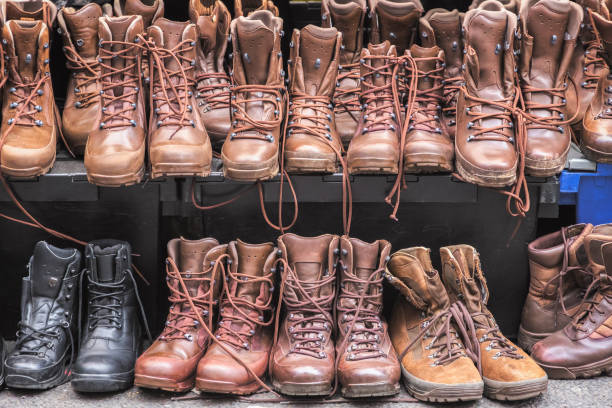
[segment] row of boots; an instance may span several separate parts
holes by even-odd
[[[178,238],[168,242],[167,275],[171,306],[163,333],[136,361],[135,384],[142,387],[182,392],[195,388],[204,392],[231,394],[251,394],[262,388],[270,389],[264,381],[267,373],[273,390],[292,396],[324,396],[333,394],[339,385],[344,396],[350,398],[388,396],[398,393],[401,376],[410,393],[420,400],[445,402],[479,399],[484,395],[494,399],[511,400],[530,398],[545,392],[548,376],[527,355],[503,336],[486,306],[488,291],[476,249],[466,245],[442,247],[443,271],[441,276],[434,270],[426,248],[409,248],[391,255],[391,245],[383,239],[369,243],[345,236],[323,235],[311,238],[285,233],[276,243],[249,244],[239,240],[221,245],[214,239],[189,240]],[[388,325],[383,314],[383,283],[386,278],[399,292]]]
[[[58,248],[44,241],[38,242],[27,265],[28,275],[23,278],[21,300],[21,318],[14,347],[3,359],[2,368],[7,386],[22,389],[45,390],[70,381],[74,390],[81,392],[107,392],[125,390],[133,385],[134,365],[140,351],[142,333],[140,317],[148,335],[148,329],[136,282],[132,271],[130,246],[127,242],[112,240],[99,240],[88,243],[84,250],[85,266],[81,271],[82,261],[81,251],[73,248]]]

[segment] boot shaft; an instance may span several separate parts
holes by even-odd
[[[197,65],[198,73],[225,73],[225,56],[227,47],[230,28],[231,16],[227,8],[224,3],[218,0],[212,1],[210,5],[205,4],[202,0],[190,0],[189,9],[189,15],[191,22],[197,25],[198,29],[200,46],[198,49],[198,63]]]
[[[346,65],[358,62],[361,51],[363,47],[364,29],[364,23],[367,5],[365,0],[340,1],[336,0],[323,0],[321,4],[322,27],[335,27],[338,31],[342,33],[342,45],[340,53],[340,65]]]
[[[507,10],[513,13],[518,15],[519,14],[519,10],[521,6],[521,0],[498,0]],[[475,9],[479,7],[481,7],[479,6],[487,0],[473,0],[469,7],[469,10]]]
[[[280,15],[278,9],[272,0],[234,0],[234,14],[236,18],[242,16],[248,16],[253,13],[257,11],[265,10],[271,12],[276,16]]]
[[[145,29],[155,22],[156,19],[163,17],[164,13],[164,0],[114,0],[113,6],[114,16],[123,16],[140,15],[143,20],[143,25]]]
[[[463,61],[464,40],[462,26],[464,17],[464,13],[460,13],[456,10],[448,11],[444,9],[431,9],[425,14],[424,19],[433,31],[436,44],[443,50],[445,58],[445,69],[444,74],[445,78],[453,78],[462,75],[461,68]]]
[[[398,55],[403,55],[406,49],[416,41],[419,19],[423,12],[423,6],[419,0],[369,0],[371,24],[371,29],[370,42],[374,44],[380,43],[384,41],[388,41],[397,48]]]
[[[2,3],[3,12],[1,13],[4,20],[3,23],[9,20],[43,21],[49,28],[53,28],[57,14],[57,7],[51,0],[36,0],[32,1],[6,1]]]

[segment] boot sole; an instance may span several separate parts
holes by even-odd
[[[500,172],[493,172],[474,168],[462,158],[457,150],[456,164],[457,170],[460,175],[466,182],[479,185],[484,187],[499,188],[510,186],[516,182],[516,166],[511,170]]]
[[[525,351],[529,354],[531,354],[532,349],[535,343],[547,337],[553,333],[536,333],[530,332],[526,330],[521,326],[519,326],[519,330],[517,338],[519,346]]]
[[[406,173],[414,173],[418,174],[425,173],[447,173],[453,171],[453,166],[452,162],[439,155],[433,154],[412,154],[404,156],[404,165]]]
[[[316,158],[311,158],[289,157],[286,152],[285,161],[285,169],[290,173],[334,173],[338,172],[339,168],[336,160]]]
[[[54,165],[56,157],[54,153],[53,159],[48,164],[43,167],[35,167],[23,169],[19,169],[11,168],[4,166],[0,167],[2,174],[7,175],[13,178],[20,178],[27,179],[36,177],[41,176],[49,172]]]
[[[567,160],[567,156],[569,151],[569,144],[568,148],[564,154],[560,158],[553,160],[545,161],[537,160],[533,160],[526,157],[525,160],[525,174],[535,177],[551,177],[561,172],[565,166]]]
[[[152,165],[151,174],[151,179],[161,178],[162,177],[191,176],[206,177],[210,175],[211,169],[210,163],[207,165],[180,163],[160,163],[158,164]]]
[[[193,389],[195,381],[193,376],[183,381],[177,381],[169,379],[136,374],[134,380],[134,385],[139,387],[151,389],[158,389],[166,391],[182,393],[180,392],[186,392]]]
[[[356,160],[352,160],[348,165],[349,173],[352,174],[398,174],[398,160],[393,161],[387,159],[369,158],[361,158]]]
[[[107,187],[117,187],[128,186],[140,183],[144,175],[144,166],[135,173],[126,174],[122,175],[114,176],[103,175],[91,173],[87,172],[87,178],[89,182],[98,186]]]
[[[5,368],[6,372],[5,382],[7,386],[11,388],[37,390],[45,390],[56,387],[69,381],[71,374],[66,366],[69,359],[69,357],[65,357],[60,363],[60,368],[53,377],[45,381],[41,381],[24,374],[11,373],[9,368]]]
[[[483,377],[484,385],[484,394],[487,398],[504,401],[514,401],[532,398],[542,394],[547,390],[548,378],[544,377],[536,379],[513,382],[503,382],[491,380]]]
[[[134,379],[134,370],[124,373],[102,374],[81,374],[73,373],[71,383],[73,389],[78,392],[92,393],[121,391],[129,388],[133,385]]]
[[[288,382],[280,383],[273,379],[272,381],[272,385],[275,390],[285,395],[298,396],[326,396],[330,394],[333,389],[332,384],[328,382],[306,383],[286,383]]]
[[[234,180],[248,182],[264,181],[275,177],[279,171],[279,166],[278,159],[275,155],[273,159],[266,162],[258,163],[256,168],[247,168],[250,167],[255,167],[252,165],[243,167],[228,160],[222,155],[223,167],[223,172],[225,177]]]
[[[589,378],[605,374],[612,376],[612,355],[604,360],[590,364],[577,367],[564,367],[550,366],[538,363],[546,372],[550,379],[567,379],[572,380],[580,378]]]
[[[591,148],[585,145],[581,137],[580,145],[580,149],[587,159],[600,163],[612,164],[612,152],[602,152]]]
[[[403,382],[409,393],[419,400],[430,402],[447,402],[470,401],[481,399],[483,395],[484,387],[484,382],[474,383],[448,384],[443,384],[430,382],[417,378],[406,371],[402,365]]]
[[[240,385],[234,383],[197,378],[196,379],[196,389],[203,392],[212,393],[216,393],[238,395],[246,395],[254,393],[260,389],[260,385],[258,382],[254,381],[248,384]]]
[[[400,384],[378,383],[380,384],[354,384],[343,386],[341,390],[343,397],[348,398],[380,397],[396,395],[400,392]]]

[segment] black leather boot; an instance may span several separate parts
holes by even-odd
[[[9,387],[29,389],[47,389],[61,384],[69,379],[70,367],[76,353],[73,332],[76,326],[76,292],[81,261],[80,251],[73,249],[60,249],[41,241],[36,244],[28,265],[29,275],[23,278],[21,308],[21,318],[15,348],[4,361],[6,383]]]
[[[138,317],[140,312],[148,335],[150,336],[131,266],[131,247],[127,242],[114,240],[100,240],[88,243],[85,250],[86,266],[81,275],[81,291],[86,294],[86,320],[79,319],[83,326],[79,333],[80,343],[80,352],[74,365],[71,384],[76,391],[85,392],[108,392],[128,389],[133,383],[135,362],[139,354],[141,342],[141,328]]]

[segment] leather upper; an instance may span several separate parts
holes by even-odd
[[[405,51],[416,41],[419,19],[424,10],[423,6],[419,0],[368,0],[371,15],[376,17],[371,19],[370,43],[377,44],[388,41],[396,47],[398,55],[403,55]]]

